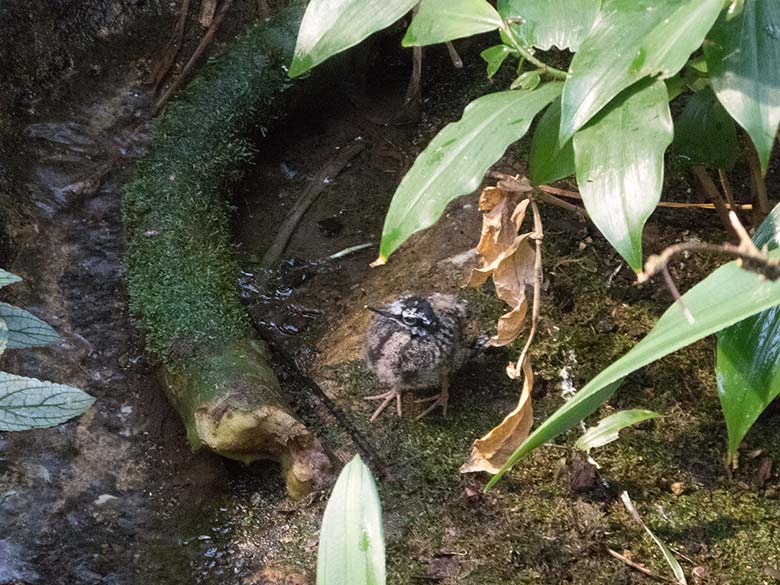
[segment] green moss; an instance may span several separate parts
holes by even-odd
[[[223,194],[230,177],[252,157],[253,148],[248,136],[259,120],[268,125],[283,109],[284,90],[289,86],[285,68],[291,57],[302,9],[298,2],[267,24],[255,27],[234,43],[228,52],[210,64],[166,110],[155,130],[154,138],[133,179],[125,188],[123,209],[128,241],[127,262],[131,310],[139,316],[145,329],[148,349],[167,360],[172,356],[194,356],[200,346],[217,346],[247,333],[247,321],[239,301],[235,279],[238,268],[231,241],[229,212]]]

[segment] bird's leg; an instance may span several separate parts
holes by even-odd
[[[392,389],[385,393],[377,395],[366,397],[365,400],[383,400],[382,404],[378,407],[371,417],[369,422],[374,422],[379,415],[384,411],[394,398],[396,401],[396,406],[397,414],[400,418],[402,415],[401,396],[401,392],[395,389]]]
[[[416,400],[415,403],[433,402],[422,413],[417,416],[415,420],[419,420],[427,415],[434,410],[437,406],[442,406],[442,415],[446,418],[448,402],[448,389],[449,383],[447,375],[445,374],[442,380],[440,393],[434,396]]]

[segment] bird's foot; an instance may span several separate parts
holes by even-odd
[[[396,401],[397,416],[402,417],[401,394],[398,390],[391,390],[382,394],[366,397],[365,400],[384,400],[370,418],[370,422],[374,422],[379,415],[383,412],[392,401],[394,398]]]
[[[431,402],[431,404],[421,413],[414,420],[419,420],[426,416],[439,406],[442,406],[442,414],[446,419],[448,403],[448,391],[443,391],[438,394],[433,396],[415,400],[415,403],[422,403]]]

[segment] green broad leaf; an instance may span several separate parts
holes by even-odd
[[[619,437],[619,432],[625,428],[639,423],[649,419],[658,418],[658,413],[649,410],[633,409],[618,412],[608,416],[601,420],[596,426],[589,429],[576,441],[575,448],[585,451],[600,447],[617,440]]]
[[[730,115],[746,130],[757,150],[763,171],[765,174],[780,122],[780,4],[775,0],[753,0],[744,3],[744,7],[730,19],[726,14],[719,19],[708,36],[709,41],[704,46],[711,84],[718,98]]]
[[[455,198],[476,190],[489,167],[502,156],[508,146],[524,136],[537,113],[560,94],[562,82],[551,82],[543,85],[532,91],[515,90],[488,94],[472,102],[466,107],[462,119],[443,128],[419,156],[396,190],[385,220],[379,258],[374,265],[384,264],[389,256],[412,234],[430,226],[439,218],[448,203]]]
[[[730,169],[734,166],[737,154],[737,142],[736,127],[733,120],[720,103],[711,89],[707,87],[690,97],[683,111],[675,121],[673,151],[689,165],[702,165],[713,168]]]
[[[344,467],[334,487],[325,510],[320,533],[317,566],[316,585],[384,585],[386,581],[385,572],[385,552],[381,505],[375,483],[368,468],[357,455]]]
[[[780,306],[776,306],[721,331],[718,336],[716,369],[718,391],[728,431],[728,459],[732,460],[742,440],[762,412],[780,393]],[[752,240],[759,247],[766,245],[771,249],[777,248],[780,243],[780,205],[777,205],[756,231]]]
[[[521,41],[528,46],[534,46],[543,50],[548,50],[554,46],[560,49],[578,50],[580,44],[587,35],[599,12],[601,0],[499,0],[497,4],[498,11],[503,18],[521,18],[522,22],[510,26]]]
[[[81,390],[65,385],[0,372],[0,431],[16,431],[55,426],[84,413],[94,402],[94,398]]]
[[[13,284],[22,280],[21,278],[11,273],[4,270],[0,269],[0,288],[8,285]]]
[[[545,111],[535,129],[530,148],[529,165],[529,179],[534,186],[553,182],[571,176],[575,174],[574,152],[571,141],[567,142],[562,148],[558,148],[558,130],[560,122],[560,98],[557,98]]]
[[[693,324],[689,323],[680,307],[673,305],[663,314],[651,332],[631,350],[601,372],[546,420],[518,447],[498,473],[487,483],[487,489],[495,484],[508,469],[536,448],[566,431],[592,413],[613,394],[624,377],[642,367],[694,342],[780,303],[780,280],[774,282],[742,269],[733,261],[719,268],[683,295],[682,301],[695,319]],[[780,249],[769,252],[771,258],[780,259]]]
[[[297,42],[289,72],[289,77],[296,77],[308,71],[332,56],[359,43],[373,33],[389,26],[398,20],[413,8],[418,0],[311,0],[307,6],[298,35]]]
[[[486,49],[480,53],[481,58],[487,63],[487,74],[488,78],[492,78],[499,69],[505,60],[513,51],[511,47],[503,44],[499,44]]]
[[[722,0],[603,0],[601,11],[588,35],[573,58],[562,97],[562,116],[559,141],[562,145],[623,90],[649,75],[662,80],[672,76],[684,66],[692,52],[699,47],[723,6]]]
[[[504,25],[499,13],[485,0],[421,0],[418,10],[402,41],[403,46],[417,46],[441,43],[498,29]]]
[[[18,349],[51,345],[60,341],[60,337],[56,331],[44,321],[25,310],[6,303],[0,303],[0,316],[5,322],[8,329],[8,349]]]
[[[538,70],[533,70],[524,72],[515,79],[510,86],[511,90],[518,89],[533,90],[541,83],[541,76]]]
[[[644,224],[660,200],[664,170],[664,151],[673,140],[673,124],[668,104],[668,95],[664,82],[647,80],[624,91],[588,124],[574,135],[573,144],[577,180],[582,198],[589,216],[605,237],[636,272],[642,269],[642,232]]]

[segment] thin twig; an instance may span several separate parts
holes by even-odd
[[[678,583],[676,581],[655,573],[643,565],[635,562],[623,555],[612,549],[607,547],[607,551],[611,556],[647,576],[658,581],[666,583]]]
[[[580,194],[576,191],[563,189],[547,185],[538,185],[537,189],[544,192],[560,196],[578,200],[582,199]],[[659,202],[657,207],[676,208],[683,208],[716,209],[716,205],[709,203],[690,203],[668,202]],[[752,209],[752,205],[746,204],[735,205],[734,209]],[[729,204],[730,210],[732,208]]]
[[[650,256],[646,262],[644,271],[638,275],[638,282],[643,283],[656,274],[675,256],[687,251],[695,251],[728,255],[742,261],[743,268],[761,275],[770,280],[774,281],[780,279],[780,260],[768,257],[762,253],[756,254],[744,251],[738,247],[731,244],[720,245],[696,242],[686,242],[667,247],[661,254]]]
[[[531,237],[535,243],[534,281],[533,280],[534,293],[532,307],[532,317],[531,328],[525,344],[515,366],[515,371],[520,371],[526,358],[527,353],[535,336],[538,326],[541,303],[541,290],[543,282],[542,255],[543,225],[537,203],[532,197],[530,204],[533,212],[534,226],[534,231]]]
[[[273,242],[264,255],[261,261],[261,266],[269,268],[275,265],[284,251],[291,237],[305,213],[324,190],[331,180],[337,176],[349,162],[365,148],[365,142],[354,142],[340,150],[338,154],[326,162],[317,172],[293,206],[277,233]]]
[[[337,421],[344,430],[348,433],[359,450],[372,464],[374,470],[378,477],[383,477],[386,473],[386,465],[381,457],[371,444],[355,426],[344,412],[325,392],[320,385],[300,368],[294,358],[283,348],[278,345],[271,339],[260,331],[260,336],[268,343],[277,361],[283,364],[288,373],[297,378],[305,386],[309,388]]]
[[[757,152],[751,140],[748,135],[747,141],[748,145],[748,161],[750,170],[751,188],[753,195],[753,220],[754,226],[758,226],[770,213],[770,208],[766,186],[763,176],[761,172],[761,167]]]
[[[463,62],[452,42],[448,40],[445,44],[454,67],[458,69],[463,69]]]
[[[707,197],[713,204],[725,228],[732,236],[736,236],[729,221],[728,216],[729,211],[720,192],[705,167],[698,165],[694,165],[691,170],[701,184]]]
[[[689,324],[694,325],[695,320],[683,301],[680,292],[676,285],[668,268],[668,265],[664,264],[660,269],[666,284],[670,291],[675,302],[681,310]]]
[[[718,168],[718,174],[722,189],[728,204],[729,209],[739,211],[740,209],[733,196],[733,191],[730,182],[726,173],[723,168]]]
[[[155,67],[150,76],[149,82],[153,87],[154,91],[156,92],[168,74],[180,50],[182,45],[185,27],[190,5],[190,0],[182,0],[181,7],[177,21],[174,35],[166,47],[162,56]]]
[[[224,0],[212,22],[190,58],[183,68],[180,74],[162,96],[158,99],[153,108],[152,113],[152,118],[160,111],[170,98],[179,88],[189,76],[202,54],[210,44],[215,34],[228,12],[234,0]]]

